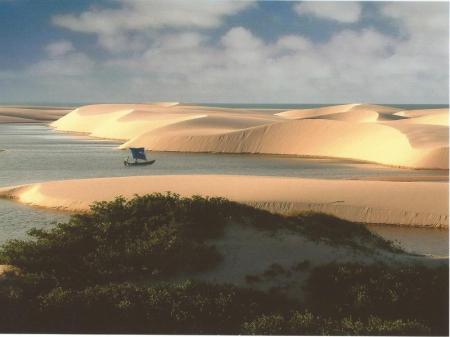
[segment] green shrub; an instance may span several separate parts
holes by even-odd
[[[285,217],[219,198],[205,198],[197,196],[190,198],[183,198],[173,193],[161,194],[156,193],[126,200],[120,197],[110,202],[99,202],[92,205],[90,213],[74,215],[67,223],[61,223],[51,230],[32,229],[29,233],[32,240],[13,240],[6,243],[0,251],[0,263],[13,265],[19,267],[23,273],[34,273],[48,279],[48,283],[60,286],[79,287],[106,282],[114,282],[136,278],[155,279],[183,272],[192,272],[210,269],[218,263],[221,258],[215,247],[208,244],[206,240],[220,237],[223,233],[224,227],[231,221],[265,230],[275,231],[279,229],[296,231],[312,239],[334,244],[352,245],[361,248],[369,245],[358,243],[359,238],[389,248],[388,244],[371,233],[363,226],[329,216],[309,213],[301,216]]]
[[[448,333],[448,266],[443,266],[436,268],[429,268],[419,265],[396,265],[390,266],[380,263],[371,265],[353,264],[340,264],[332,263],[314,268],[306,286],[307,300],[307,306],[314,312],[327,316],[340,318],[350,315],[356,318],[366,319],[372,315],[385,319],[393,320],[402,319],[414,319],[427,324],[437,333]]]
[[[255,334],[262,335],[260,334],[275,335],[279,335],[286,334],[286,322],[283,316],[279,315],[263,315],[250,322],[247,322],[243,324],[242,330],[244,334]]]
[[[68,223],[60,224],[50,231],[33,229],[29,233],[34,240],[25,241],[15,240],[7,242],[2,248],[0,255],[2,263],[18,266],[24,273],[42,274],[50,280],[56,280],[56,284],[74,287],[82,287],[87,285],[143,277],[147,279],[182,272],[200,271],[211,268],[220,260],[220,256],[214,247],[205,243],[206,238],[218,237],[227,221],[221,205],[228,205],[225,200],[217,198],[182,198],[170,193],[166,195],[157,194],[134,198],[128,201],[119,197],[115,201],[95,203],[90,214],[74,215]]]
[[[319,316],[315,316],[308,311],[302,312],[295,311],[285,317],[281,315],[263,315],[252,321],[243,324],[242,331],[245,334],[260,335],[356,335],[393,335],[399,336],[422,335],[430,334],[430,330],[425,326],[417,321],[403,320],[384,320],[377,317],[370,317],[365,321],[348,318],[339,319],[325,318]]]
[[[144,287],[129,283],[99,285],[77,290],[71,290],[58,287],[37,297],[34,302],[34,312],[24,320],[7,330],[3,325],[1,331],[19,332],[84,333],[101,333],[194,334],[237,334],[243,322],[272,311],[276,308],[289,309],[293,305],[285,299],[249,289],[244,289],[227,285],[188,282],[165,284]]]
[[[31,240],[13,240],[5,244],[0,251],[0,263],[16,266],[21,271],[3,276],[0,281],[0,307],[5,309],[0,316],[0,332],[143,333],[225,334],[248,333],[275,334],[422,334],[448,332],[448,268],[433,269],[417,266],[400,266],[345,264],[333,264],[312,269],[306,260],[288,269],[274,263],[262,275],[247,275],[246,282],[253,283],[279,276],[289,277],[295,282],[293,271],[307,271],[312,273],[306,287],[306,304],[288,300],[277,291],[266,293],[232,286],[190,282],[179,283],[169,282],[186,274],[214,268],[222,257],[209,240],[220,238],[227,223],[234,222],[266,231],[289,230],[329,244],[350,246],[359,249],[369,246],[391,249],[389,244],[372,234],[362,226],[320,214],[309,214],[285,217],[217,198],[185,198],[170,193],[136,197],[128,201],[122,198],[109,202],[94,203],[89,214],[73,215],[69,222],[60,224],[50,230],[31,230]]]
[[[351,247],[363,251],[370,251],[374,248],[383,249],[395,253],[403,253],[401,249],[395,246],[393,242],[387,240],[372,232],[364,225],[338,218],[334,216],[322,213],[310,212],[305,212],[291,218],[294,222],[293,226],[296,230],[314,241],[320,241],[332,245],[338,245]]]

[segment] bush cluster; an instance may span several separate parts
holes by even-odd
[[[0,317],[0,332],[65,333],[112,333],[181,334],[235,334],[240,332],[242,323],[264,314],[269,314],[276,308],[288,309],[292,306],[289,301],[274,295],[228,285],[218,285],[187,281],[175,283],[167,283],[149,286],[139,285],[127,282],[92,286],[77,290],[59,287],[33,298],[29,302],[27,296],[19,296],[5,303],[5,296],[0,296],[0,305],[8,304],[8,315]],[[15,309],[11,307],[11,303],[16,303]]]
[[[400,319],[394,320],[386,320],[375,316],[371,316],[363,320],[346,317],[341,319],[331,318],[324,318],[307,311],[300,312],[295,311],[286,316],[279,315],[263,315],[252,321],[243,324],[242,332],[246,334],[265,335],[355,335],[359,336],[366,335],[391,335],[395,336],[402,335],[426,335],[430,333],[430,329],[422,324],[414,320],[404,320]]]
[[[0,277],[0,332],[95,333],[259,334],[392,334],[399,335],[448,333],[448,268],[433,269],[417,266],[334,264],[313,268],[305,261],[295,267],[311,272],[306,289],[306,303],[290,300],[275,292],[269,293],[227,285],[183,281],[184,275],[214,268],[222,258],[211,242],[221,236],[227,223],[236,222],[263,230],[275,231],[281,228],[299,232],[316,240],[348,245],[356,238],[377,244],[379,239],[361,226],[318,214],[284,217],[218,198],[185,198],[169,193],[164,195],[156,194],[93,204],[90,213],[75,215],[66,223],[62,223],[50,230],[31,230],[31,240],[12,240],[0,249],[0,263],[17,267],[19,272],[14,271]],[[288,272],[278,265],[272,265],[266,277]],[[336,224],[343,226],[344,235],[335,228]]]
[[[389,266],[381,263],[366,265],[354,263],[339,264],[335,263],[316,267],[310,275],[305,288],[307,296],[307,306],[313,311],[327,317],[343,318],[349,315],[357,319],[366,319],[372,315],[389,320],[402,320],[413,319],[424,323],[431,328],[433,334],[448,334],[449,320],[449,270],[447,265],[431,268],[416,264],[394,265]]]
[[[73,215],[68,223],[61,223],[51,230],[32,229],[29,234],[33,240],[13,240],[6,243],[0,253],[2,263],[16,266],[26,273],[39,275],[55,286],[78,287],[106,282],[119,281],[137,278],[156,279],[176,273],[205,270],[213,267],[222,258],[214,247],[206,243],[207,239],[220,236],[226,223],[227,200],[219,198],[181,198],[177,195],[169,193],[165,195],[155,194],[134,198],[128,201],[120,197],[111,202],[100,202],[93,205],[90,213]]]

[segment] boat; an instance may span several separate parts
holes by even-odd
[[[148,160],[145,153],[145,148],[129,148],[132,158],[135,161],[129,161],[130,157],[128,156],[124,161],[124,165],[127,166],[142,166],[151,165],[156,161],[154,160]],[[143,160],[144,161],[139,161],[139,160]]]

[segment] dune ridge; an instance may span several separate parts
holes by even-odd
[[[360,222],[448,228],[448,182],[400,182],[378,181],[306,179],[295,178],[273,177],[210,175],[170,175],[168,176],[144,176],[101,178],[53,181],[0,189],[0,196],[14,199],[22,203],[34,206],[73,211],[86,211],[92,202],[102,200],[110,200],[119,195],[130,198],[135,194],[141,194],[171,191],[186,196],[196,195],[225,197],[235,201],[241,202],[272,211],[286,214],[303,211],[317,211],[333,214],[344,219]]]
[[[82,132],[94,137],[113,139],[124,141],[120,148],[135,147],[143,147],[157,151],[173,151],[235,153],[254,153],[339,158],[358,160],[393,166],[426,169],[448,169],[448,109],[406,110],[385,106],[368,104],[348,104],[308,109],[282,110],[266,109],[242,109],[187,105],[176,103],[149,103],[147,104],[102,104],[79,107],[50,125],[58,130],[73,132]]]

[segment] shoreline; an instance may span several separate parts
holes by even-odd
[[[31,206],[71,211],[89,211],[89,205],[96,201],[109,201],[120,195],[126,198],[136,195],[171,192],[186,196],[198,195],[214,197],[222,197],[278,213],[287,214],[308,211],[328,213],[347,220],[364,223],[411,226],[448,229],[448,182],[407,182],[313,179],[259,176],[209,175],[162,175],[160,176],[136,176],[105,178],[94,178],[53,181],[10,187],[0,188],[0,196]]]

